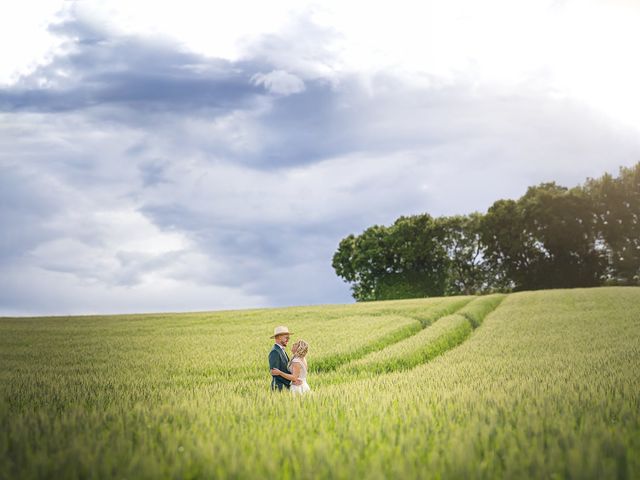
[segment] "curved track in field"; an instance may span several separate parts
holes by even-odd
[[[461,344],[467,339],[475,329],[479,327],[487,316],[498,308],[507,295],[501,294],[496,294],[476,298],[454,312],[440,316],[424,328],[413,334],[396,342],[390,343],[383,348],[373,351],[347,362],[342,363],[328,371],[320,372],[318,379],[323,383],[338,383],[368,376],[372,374],[376,375],[410,369],[427,362]]]
[[[386,349],[395,344],[400,343],[419,334],[442,318],[463,311],[469,304],[479,300],[472,298],[463,298],[458,301],[435,307],[421,314],[408,315],[404,311],[392,312],[397,315],[406,318],[410,318],[418,322],[410,326],[394,331],[372,343],[365,345],[354,351],[341,353],[320,359],[310,366],[310,373],[325,373],[334,371],[340,368],[345,364],[349,364],[364,357]]]

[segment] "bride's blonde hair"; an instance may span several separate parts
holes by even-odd
[[[289,363],[288,367],[290,368],[292,362],[294,358],[304,358],[308,352],[309,345],[305,340],[300,339],[295,342],[292,346],[292,351],[295,351],[292,358]]]

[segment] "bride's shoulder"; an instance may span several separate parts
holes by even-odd
[[[299,358],[295,357],[297,358],[292,359],[292,363],[296,363],[300,365],[305,368],[306,368],[306,361],[300,358]]]

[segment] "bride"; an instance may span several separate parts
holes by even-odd
[[[308,343],[303,340],[297,340],[292,346],[292,350],[293,356],[289,363],[288,368],[293,373],[289,374],[275,368],[271,370],[271,374],[281,376],[286,379],[292,381],[290,391],[294,394],[305,394],[311,390],[306,380],[307,374],[307,367],[306,356],[308,352]],[[299,384],[293,384],[298,380],[302,382]]]

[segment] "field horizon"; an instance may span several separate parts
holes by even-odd
[[[502,294],[201,312],[35,317],[0,317],[0,357],[5,367],[0,374],[0,478],[238,478],[272,476],[276,478],[386,478],[402,475],[409,478],[637,478],[640,474],[640,287],[596,287],[585,289],[543,290]],[[274,326],[286,324],[294,335],[308,341],[311,394],[302,398],[270,393],[267,358]]]
[[[262,306],[258,307],[209,309],[196,310],[138,311],[111,313],[84,313],[24,315],[0,315],[0,320],[39,319],[56,319],[77,318],[140,317],[158,315],[162,316],[173,315],[186,315],[253,312],[273,311],[280,310],[334,307],[343,307],[364,304],[381,304],[389,302],[398,302],[439,298],[487,297],[496,293],[486,293],[475,295],[458,295],[422,297],[388,300],[355,301],[348,303],[335,303],[301,304],[281,306]],[[640,288],[635,286],[592,286],[588,287],[580,287],[528,290],[505,293],[507,295],[529,292],[585,290],[609,288]]]

